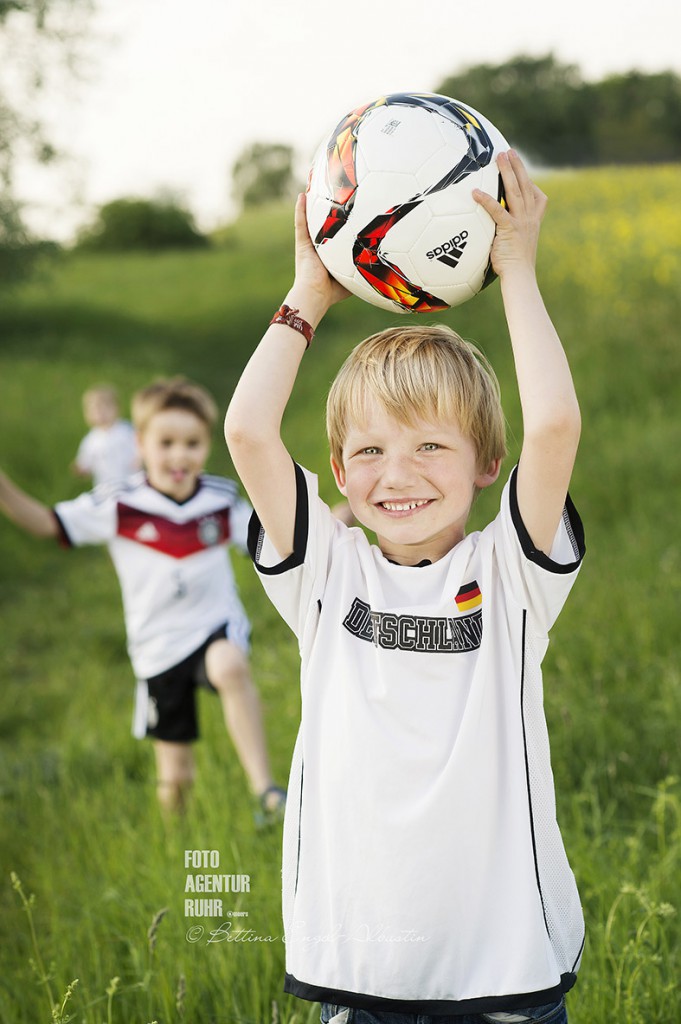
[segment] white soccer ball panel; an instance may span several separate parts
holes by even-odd
[[[329,272],[345,285],[346,280],[351,281],[355,278],[356,270],[353,260],[353,251],[341,233],[317,247],[318,255]],[[351,291],[355,291],[350,285],[346,285]]]
[[[415,174],[423,163],[423,154],[431,154],[444,149],[446,145],[438,128],[433,115],[420,107],[381,106],[366,116],[359,128],[357,136],[357,152],[363,169],[374,170],[381,173],[394,171]]]
[[[360,181],[351,215],[347,223],[356,235],[378,216],[386,213],[393,208],[409,201],[419,194],[418,186],[412,173],[386,173],[370,172]]]
[[[310,190],[307,194],[306,199],[306,213],[309,232],[312,239],[316,237],[323,224],[330,205],[329,199]]]

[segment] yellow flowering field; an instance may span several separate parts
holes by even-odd
[[[681,165],[668,165],[659,167],[603,168],[573,172],[557,172],[539,180],[550,198],[545,231],[542,237],[542,269],[547,283],[575,285],[587,296],[608,304],[610,313],[625,315],[655,285],[665,288],[677,286],[681,279]]]

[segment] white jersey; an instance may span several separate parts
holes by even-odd
[[[318,496],[316,478],[296,466],[298,496],[294,554],[281,563],[254,515],[249,548],[267,593],[298,638],[302,662],[302,718],[292,763],[284,830],[283,909],[286,945],[286,990],[304,998],[349,1006],[417,1013],[479,1013],[550,1002],[572,986],[581,956],[585,929],[578,894],[557,824],[540,669],[550,629],[577,575],[584,549],[581,522],[569,499],[549,558],[533,549],[517,508],[514,473],[504,489],[499,516],[484,530],[466,537],[439,562],[417,567],[394,565],[358,530],[341,525]]]
[[[63,531],[63,538],[69,545],[107,544],[121,585],[129,653],[137,679],[147,679],[175,665],[197,649],[223,622],[230,622],[230,638],[246,649],[250,627],[239,599],[226,545],[231,542],[245,550],[251,506],[238,496],[236,485],[228,479],[207,475],[200,477],[197,492],[181,504],[150,486],[141,472],[124,482],[98,488],[56,505],[54,510]]]
[[[134,428],[128,421],[118,420],[108,428],[96,427],[90,430],[81,441],[76,456],[75,463],[78,469],[92,476],[94,484],[111,483],[124,479],[139,468],[140,463]]]

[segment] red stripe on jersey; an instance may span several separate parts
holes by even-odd
[[[147,513],[119,502],[117,506],[118,519],[117,534],[133,541],[177,559],[184,558],[203,550],[228,541],[231,534],[228,508],[224,508],[212,513],[194,518],[182,523],[175,522],[158,515]]]

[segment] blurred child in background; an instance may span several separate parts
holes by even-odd
[[[284,810],[285,792],[274,784],[270,770],[258,694],[252,681],[248,659],[250,626],[239,598],[226,546],[234,544],[245,550],[251,506],[239,496],[234,481],[204,473],[217,411],[211,396],[199,385],[182,378],[154,382],[133,396],[133,418],[145,470],[50,508],[22,491],[0,471],[0,510],[32,535],[60,539],[65,546],[107,544],[121,585],[129,654],[137,680],[133,731],[136,738],[149,737],[154,741],[159,801],[165,810],[182,810],[194,778],[192,743],[198,736],[196,689],[202,686],[219,694],[227,727],[252,790],[259,800],[258,820],[276,820]]]
[[[72,468],[77,475],[91,478],[94,486],[123,479],[140,468],[141,464],[133,425],[120,417],[118,394],[113,385],[101,384],[90,388],[84,392],[82,400],[84,419],[90,429],[80,443]]]

